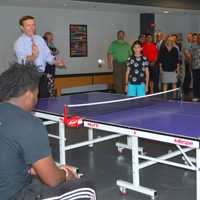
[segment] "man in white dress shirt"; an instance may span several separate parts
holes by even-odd
[[[22,32],[22,34],[17,40],[15,43],[14,47],[15,53],[17,57],[18,63],[21,64],[31,63],[37,66],[37,70],[41,73],[41,76],[39,90],[39,97],[47,97],[49,96],[48,85],[48,80],[46,74],[44,73],[45,71],[46,63],[53,64],[57,66],[64,66],[64,61],[60,59],[56,59],[51,53],[43,38],[41,36],[37,35],[36,34],[36,26],[34,17],[30,16],[23,16],[19,21],[20,28]]]

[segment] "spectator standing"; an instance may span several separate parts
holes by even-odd
[[[161,48],[162,50],[165,46],[165,37],[164,33],[159,31],[159,32],[156,33],[156,45],[158,53],[158,55],[157,60],[155,65],[156,65],[157,74],[156,72],[155,77],[155,81],[154,88],[154,92],[159,92],[161,89],[161,81],[160,72],[159,59]]]
[[[149,64],[149,81],[150,91],[151,95],[155,90],[156,93],[156,88],[158,88],[158,79],[159,73],[158,75],[159,69],[159,68],[156,64],[157,59],[158,57],[158,53],[157,48],[153,41],[153,38],[151,34],[147,34],[146,38],[146,42],[147,43],[143,44],[143,55],[148,58]]]
[[[50,96],[55,96],[56,91],[55,90],[54,79],[55,81],[55,70],[56,66],[57,65],[53,64],[46,63],[45,73],[47,74],[48,82],[48,88]],[[49,32],[45,32],[43,36],[44,39],[51,52],[52,55],[56,57],[59,53],[59,51],[56,47],[53,42],[54,38],[53,33]]]
[[[128,58],[126,76],[125,81],[126,79],[125,92],[127,92],[128,97],[129,96],[144,96],[147,91],[148,93],[149,75],[149,68],[148,70],[149,63],[146,57],[143,56],[142,51],[143,50],[142,45],[140,41],[135,41],[132,46],[133,55],[132,56]]]
[[[160,52],[159,61],[161,70],[163,87],[163,91],[166,91],[168,88],[169,84],[172,84],[172,88],[175,89],[176,87],[177,79],[177,75],[179,71],[179,62],[178,51],[176,47],[174,47],[174,43],[172,38],[170,37],[168,37],[165,43],[165,47],[160,50]]]
[[[156,35],[156,46],[158,51],[160,51],[160,49],[164,47],[164,42],[165,36],[163,32],[157,32]]]
[[[109,68],[113,67],[114,83],[114,88],[117,94],[118,93],[124,93],[125,77],[126,68],[126,64],[128,57],[132,54],[131,47],[129,43],[125,41],[125,32],[121,30],[117,32],[117,40],[113,41],[110,45],[108,49],[107,56],[107,60],[108,66]]]
[[[22,32],[22,34],[17,40],[15,43],[14,48],[17,59],[19,64],[23,64],[30,63],[34,64],[37,68],[38,72],[40,72],[41,75],[39,89],[39,97],[48,97],[49,95],[47,74],[45,73],[46,63],[53,64],[62,67],[64,66],[64,61],[60,59],[56,59],[55,56],[52,55],[50,50],[46,44],[43,38],[38,35],[34,34],[36,33],[36,27],[35,20],[33,16],[23,16],[19,21],[20,28]]]
[[[184,94],[188,94],[190,90],[191,77],[192,67],[192,60],[191,53],[193,40],[192,33],[188,33],[187,36],[186,40],[187,40],[183,48],[184,61],[185,67],[185,75],[184,79],[183,88]]]
[[[146,35],[144,34],[140,34],[138,38],[139,41],[141,42],[142,46],[146,43]]]
[[[193,42],[191,51],[192,63],[192,70],[193,86],[193,99],[191,99],[195,102],[200,100],[200,46],[198,42],[198,34],[194,33],[193,34]]]

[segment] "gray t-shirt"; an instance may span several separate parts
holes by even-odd
[[[50,155],[51,154],[48,139],[48,135],[46,130],[38,118],[34,117],[31,113],[26,112],[19,108],[11,104],[5,103],[0,103],[0,195],[0,199],[7,200],[14,199],[14,196],[23,188],[30,183],[32,177],[28,174],[28,170],[33,163],[37,161]]]
[[[188,51],[191,52],[192,48],[192,43],[186,42],[183,47],[183,49]]]
[[[196,44],[193,44],[192,47],[191,51],[192,57],[192,68],[193,70],[200,69],[200,45]]]

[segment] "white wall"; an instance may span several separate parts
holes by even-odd
[[[200,20],[200,16],[196,17],[197,19],[197,23],[194,24],[197,26],[198,26],[198,31],[200,34],[200,22],[199,24]]]
[[[190,16],[190,22],[189,27],[191,30],[191,32],[198,32],[199,34],[200,30],[200,22],[199,24],[200,20],[200,16],[198,15],[194,15]]]
[[[42,35],[46,31],[50,31],[54,33],[55,37],[55,43],[61,53],[60,57],[64,58],[68,67],[67,71],[58,70],[58,74],[63,73],[71,74],[76,73],[89,73],[94,72],[109,71],[106,66],[106,65],[101,68],[98,67],[97,60],[99,58],[106,60],[106,50],[111,41],[116,38],[116,30],[123,29],[127,34],[127,40],[131,42],[139,35],[139,14],[130,14],[125,13],[94,11],[60,9],[16,7],[0,7],[0,21],[1,25],[0,34],[0,58],[1,62],[0,67],[0,73],[9,66],[7,63],[14,60],[13,44],[17,37],[21,34],[18,27],[18,20],[21,16],[29,14],[36,17],[37,29],[38,34]],[[69,58],[69,24],[88,24],[88,57],[76,58]]]
[[[155,20],[156,28],[163,32],[167,33],[165,34],[176,33],[182,33],[184,37],[185,36],[187,32],[198,32],[198,16],[196,15],[184,15],[166,14],[158,14],[155,16]]]

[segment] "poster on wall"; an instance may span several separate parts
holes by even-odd
[[[87,35],[87,25],[70,24],[69,26],[70,38],[70,57],[86,57],[88,56],[88,52]]]

